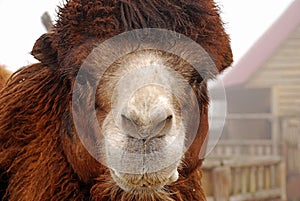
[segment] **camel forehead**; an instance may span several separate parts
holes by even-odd
[[[129,68],[135,68],[136,66],[136,64],[140,64],[141,66],[158,65],[163,65],[163,60],[161,56],[162,55],[158,53],[160,52],[154,51],[149,50],[147,51],[141,51],[127,55],[124,59],[124,64]]]
[[[132,53],[125,56],[116,61],[113,65],[112,64],[104,75],[103,82],[100,82],[100,91],[120,94],[124,94],[128,95],[137,92],[141,88],[145,88],[145,86],[156,85],[158,87],[151,87],[146,90],[139,92],[142,94],[147,92],[152,98],[153,93],[160,94],[158,92],[166,94],[166,92],[174,93],[175,88],[177,92],[184,90],[182,88],[186,81],[178,72],[171,68],[174,68],[168,62],[168,57],[157,51],[141,51]],[[154,88],[157,90],[155,92]]]
[[[116,75],[120,77],[123,76],[128,73],[132,72],[136,70],[140,73],[138,74],[146,77],[146,76],[150,78],[155,78],[152,76],[158,76],[162,74],[165,74],[162,67],[166,67],[164,59],[161,54],[155,51],[147,50],[149,51],[142,51],[136,52],[129,54],[122,58],[117,62],[118,66],[117,70],[115,71]],[[138,70],[141,68],[146,67],[150,67],[151,65],[151,68],[145,68],[140,71]]]

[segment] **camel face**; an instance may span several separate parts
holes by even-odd
[[[104,77],[105,83],[101,83],[97,93],[101,95],[103,90],[112,92],[109,96],[108,100],[103,101],[103,95],[98,101],[111,103],[110,110],[102,121],[99,114],[99,124],[101,128],[102,137],[98,138],[101,145],[105,164],[109,167],[111,175],[115,182],[124,190],[128,192],[132,191],[149,192],[163,188],[166,184],[170,184],[174,182],[178,179],[178,169],[180,165],[181,159],[185,152],[186,148],[186,133],[185,124],[186,118],[184,112],[182,114],[183,106],[188,98],[185,90],[187,84],[183,77],[170,66],[166,61],[166,57],[154,51],[144,51],[128,55],[118,61],[113,71],[108,72]]]
[[[170,198],[170,194],[165,190],[176,185],[183,175],[184,167],[192,157],[197,157],[200,150],[195,151],[195,155],[191,156],[191,149],[200,149],[206,135],[206,116],[200,114],[205,114],[207,101],[206,86],[206,80],[216,72],[215,66],[207,53],[195,42],[173,32],[157,29],[145,29],[121,34],[104,42],[90,41],[88,45],[83,44],[73,51],[74,54],[85,53],[82,63],[76,76],[73,92],[72,109],[74,128],[73,140],[65,138],[65,144],[72,144],[72,147],[64,147],[65,153],[77,153],[80,149],[81,156],[91,162],[85,162],[74,159],[73,154],[67,156],[73,167],[88,166],[91,173],[82,174],[79,169],[74,171],[80,172],[82,178],[86,178],[90,181],[101,176],[99,172],[102,168],[99,163],[105,167],[109,176],[97,184],[106,189],[111,188],[113,192],[121,190],[126,199],[135,196],[148,200],[155,194],[155,198],[159,197]],[[90,157],[97,160],[97,164]],[[200,127],[199,122],[205,125]],[[73,58],[72,54],[67,58]],[[74,65],[74,62],[67,65]],[[85,47],[95,47],[90,49]]]

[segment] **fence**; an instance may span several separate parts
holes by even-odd
[[[209,157],[220,158],[226,158],[235,156],[239,156],[243,155],[248,156],[269,156],[274,154],[273,147],[274,146],[272,141],[270,140],[249,140],[245,141],[235,140],[222,140],[218,142],[218,143],[213,149],[211,153],[209,153]]]
[[[209,201],[239,201],[262,200],[275,200],[286,201],[286,175],[285,164],[281,161],[279,157],[245,157],[243,158],[237,158],[230,160],[209,160],[204,163],[203,169],[204,173],[203,180],[203,185]]]

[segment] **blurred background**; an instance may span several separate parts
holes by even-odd
[[[222,98],[225,87],[227,102],[227,116],[221,138],[209,154],[204,164],[204,176],[203,181],[208,200],[218,201],[223,200],[239,201],[254,200],[277,200],[300,201],[300,45],[300,0],[245,0],[241,1],[223,0],[215,0],[220,9],[225,28],[230,35],[235,63],[221,77],[224,87],[217,84],[212,86],[210,90],[214,95],[214,100],[218,102],[218,97]],[[47,11],[54,23],[56,19],[57,6],[63,5],[63,0],[45,0],[41,1],[31,0],[22,1],[8,0],[0,0],[0,63],[12,72],[23,66],[36,62],[30,53],[36,39],[47,31],[41,19],[42,15]],[[212,126],[211,130],[218,129]]]
[[[288,6],[251,46],[242,56],[237,58],[232,68],[220,78],[223,82],[223,86],[219,84],[214,85],[210,90],[215,95],[215,100],[222,100],[222,94],[225,88],[227,104],[227,115],[221,138],[209,154],[204,163],[204,176],[203,180],[209,200],[240,200],[279,200],[300,201],[300,0],[291,1]],[[220,128],[212,126],[212,131]],[[236,54],[237,49],[233,49],[233,53]],[[259,20],[264,22],[264,17]],[[233,33],[233,41],[235,40]]]
[[[36,61],[29,54],[36,39],[37,39],[46,31],[45,28],[41,22],[41,17],[46,10],[54,22],[56,19],[57,6],[61,6],[66,1],[62,0],[44,0],[40,1],[34,0],[19,1],[15,0],[0,0],[0,24],[1,30],[0,45],[0,64],[4,64],[10,69],[14,70]],[[236,63],[254,43],[285,10],[294,0],[263,0],[265,1],[253,0],[234,1],[230,0],[215,0],[221,11],[221,16],[224,22],[224,26],[231,37],[232,47],[234,54],[234,59]]]

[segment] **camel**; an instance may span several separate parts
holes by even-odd
[[[233,63],[229,37],[225,32],[215,3],[211,0],[198,1],[120,0],[69,0],[59,9],[57,21],[51,31],[42,35],[33,46],[32,55],[40,62],[22,68],[13,74],[0,94],[0,195],[2,199],[11,201],[56,200],[128,201],[133,200],[149,201],[164,200],[171,201],[206,200],[201,183],[201,165],[204,158],[199,156],[204,149],[208,130],[208,106],[209,100],[206,83]]]

